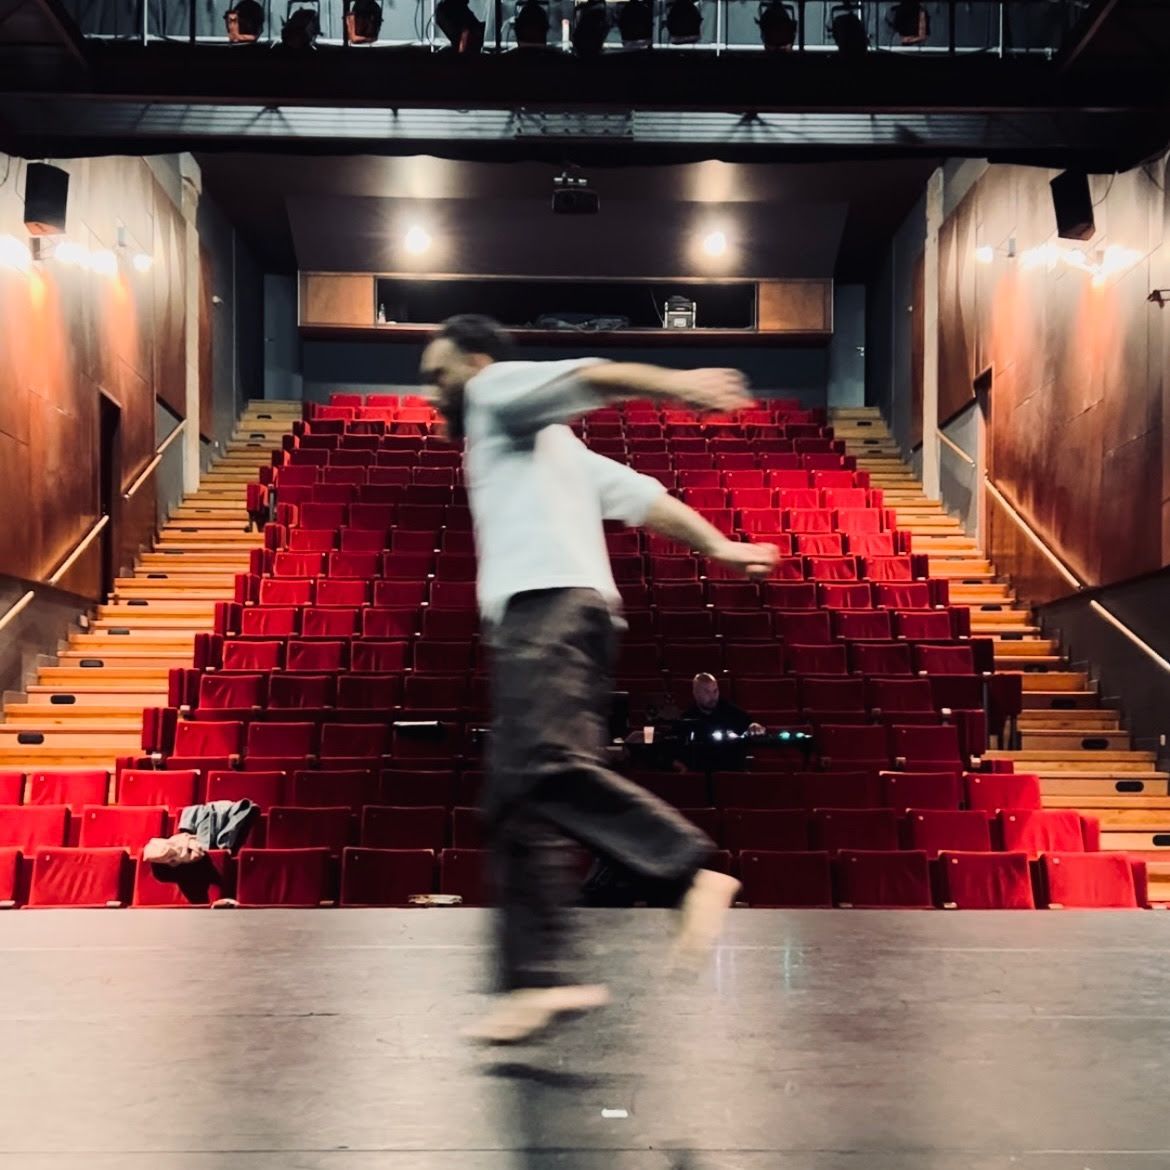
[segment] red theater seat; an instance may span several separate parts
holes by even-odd
[[[20,885],[22,855],[20,850],[12,847],[0,847],[0,908],[10,907],[16,904],[20,893]]]
[[[331,579],[322,578],[318,581],[316,591],[316,603],[322,606],[349,607],[361,607],[369,601],[369,583],[363,580],[337,578]]]
[[[443,850],[439,857],[440,873],[440,892],[444,894],[458,894],[466,905],[480,906],[489,904],[490,896],[487,879],[487,852],[480,850],[451,848]]]
[[[1039,777],[1033,774],[1015,773],[968,773],[965,778],[966,801],[969,808],[998,813],[1001,809],[1028,810],[1039,810],[1043,807]]]
[[[833,616],[836,636],[841,639],[855,641],[888,642],[893,636],[892,626],[888,611],[871,609],[858,611],[837,610]]]
[[[812,816],[813,840],[816,847],[835,854],[843,850],[894,851],[898,849],[898,818],[893,809],[822,809],[814,810]]]
[[[230,674],[212,673],[202,675],[199,682],[198,709],[215,711],[229,709],[244,712],[264,708],[267,696],[267,676],[263,674]]]
[[[360,639],[353,642],[351,648],[351,668],[354,673],[377,674],[398,674],[406,668],[409,654],[409,643],[404,640],[388,640]]]
[[[359,815],[364,806],[378,803],[380,786],[372,771],[360,769],[338,769],[318,771],[299,771],[294,774],[292,784],[292,803],[300,808],[344,807]]]
[[[915,645],[914,650],[914,666],[916,671],[927,674],[958,675],[974,673],[973,651],[969,645],[949,646]]]
[[[799,809],[803,807],[797,782],[791,773],[751,773],[717,772],[712,774],[713,802],[717,808],[758,809]]]
[[[903,769],[937,770],[937,765],[954,765],[957,772],[960,768],[962,756],[957,728],[953,725],[937,726],[916,725],[906,726],[893,725],[890,729],[891,754]]]
[[[833,905],[830,856],[824,852],[773,852],[747,851],[739,855],[739,870],[743,886],[741,896],[751,907],[829,908]]]
[[[279,580],[271,578],[262,578],[259,583],[258,601],[261,607],[289,607],[311,605],[314,596],[315,582],[311,580]]]
[[[231,639],[224,641],[222,659],[224,671],[264,673],[280,669],[283,664],[285,642],[277,640],[255,641],[245,641]]]
[[[32,872],[28,905],[40,907],[102,907],[123,905],[126,898],[127,852],[120,848],[39,848],[32,854]]]
[[[448,844],[448,827],[450,818],[447,809],[441,806],[401,807],[368,806],[363,809],[361,827],[361,843],[364,848],[403,850],[423,849],[438,852]]]
[[[256,771],[242,772],[231,770],[219,770],[209,772],[207,787],[207,801],[227,800],[233,802],[246,799],[252,801],[263,812],[274,806],[286,804],[288,797],[288,777],[284,771]]]
[[[894,612],[895,631],[898,637],[910,641],[949,641],[954,635],[950,611],[934,610],[932,611],[898,611]]]
[[[924,851],[908,850],[899,852],[860,850],[843,850],[838,859],[840,905],[858,907],[929,908],[933,906],[927,855]]]
[[[979,910],[1033,909],[1035,904],[1027,854],[1023,853],[943,852],[938,859],[941,894],[944,906],[949,908]]]
[[[298,628],[300,611],[296,608],[261,605],[257,607],[245,607],[241,615],[240,633],[243,637],[272,639],[292,637],[299,632]]]
[[[22,803],[25,778],[23,772],[3,771],[0,775],[0,805],[16,805]]]
[[[726,668],[733,677],[748,677],[775,678],[784,672],[784,647],[775,643],[728,643],[724,649],[724,657]]]
[[[183,808],[201,802],[203,795],[203,782],[198,772],[192,770],[174,771],[128,769],[121,773],[118,783],[118,804],[125,806],[146,806],[165,807],[173,817],[177,817]]]
[[[235,897],[235,861],[225,850],[211,851],[200,861],[176,867],[152,864],[139,858],[136,863],[133,902],[134,907],[162,908],[167,907],[207,906],[223,898]]]
[[[301,675],[278,673],[269,678],[268,710],[295,710],[300,709],[319,710],[333,706],[336,698],[336,680],[332,674],[309,674]]]
[[[353,711],[378,712],[383,719],[395,708],[400,707],[402,702],[403,678],[400,674],[372,674],[368,675],[341,675],[337,681],[337,708],[339,712],[347,712],[345,717],[352,718]]]
[[[883,761],[888,759],[887,730],[881,726],[836,725],[825,724],[820,727],[818,739],[819,750],[822,760],[835,764],[853,761]]]
[[[779,611],[775,616],[777,635],[790,645],[810,646],[830,645],[834,642],[829,613],[821,611]]]
[[[998,814],[1003,850],[1022,852],[1034,859],[1042,853],[1077,853],[1086,851],[1086,819],[1078,811],[1070,809],[1028,810],[1014,810],[1004,809]]]
[[[42,771],[29,774],[25,803],[29,805],[67,805],[73,815],[78,815],[84,806],[105,804],[108,798],[109,776],[106,771]],[[185,726],[208,726],[207,724]]]
[[[325,848],[287,849],[263,849],[245,848],[239,853],[237,899],[241,906],[315,907],[328,900],[330,893],[330,851]]]
[[[910,848],[925,851],[933,861],[941,852],[987,852],[991,851],[990,823],[987,813],[979,811],[963,811],[914,808],[908,811],[906,821],[907,843]]]
[[[1132,863],[1127,855],[1119,853],[1046,853],[1039,861],[1048,905],[1054,908],[1137,908],[1139,904],[1136,891]]]
[[[809,848],[807,815],[804,810],[764,808],[757,809],[727,808],[723,818],[723,836],[726,847],[733,853],[745,851],[803,851]]]
[[[961,799],[961,790],[957,772],[886,772],[881,775],[882,793],[882,804],[903,813],[910,809],[958,810]]]
[[[30,857],[40,848],[66,846],[68,838],[70,811],[66,805],[47,805],[0,806],[0,847],[18,849],[26,858]]]
[[[287,723],[265,722],[254,722],[248,726],[246,753],[250,760],[305,758],[316,753],[317,747],[317,725],[310,722]]]
[[[348,654],[348,646],[346,641],[338,639],[314,641],[290,640],[287,644],[286,666],[289,671],[306,673],[337,672],[345,668]]]
[[[784,582],[770,581],[764,584],[764,604],[772,609],[783,610],[815,610],[818,604],[817,599],[818,586],[810,582]],[[712,596],[713,603],[717,603]]]
[[[137,854],[151,838],[167,836],[168,813],[165,807],[95,806],[82,809],[79,843],[83,849],[118,847]]]
[[[435,883],[435,852],[429,849],[373,849],[363,848],[346,848],[342,855],[341,890],[340,904],[344,906],[406,906],[415,895],[433,893]]]
[[[323,807],[278,807],[269,809],[266,844],[268,848],[326,848],[336,857],[350,843],[353,815],[350,807],[327,806]]]
[[[455,775],[449,770],[427,769],[426,764],[432,761],[423,760],[418,771],[402,771],[386,770],[381,773],[382,800],[385,805],[399,808],[440,807],[451,808],[456,802],[457,784]]]
[[[876,777],[872,771],[842,771],[838,772],[809,772],[796,774],[795,778],[799,786],[801,806],[807,809],[872,809],[880,806],[880,790]]]
[[[304,609],[302,616],[302,634],[305,638],[344,639],[353,637],[357,632],[359,615],[362,611],[356,607],[313,607]]]
[[[821,675],[847,675],[847,653],[845,645],[816,646],[786,645],[786,660],[789,672],[798,676]]]
[[[869,676],[908,676],[912,674],[912,667],[910,647],[904,643],[891,642],[887,643],[855,643],[850,646],[850,657],[853,671],[858,674]]]

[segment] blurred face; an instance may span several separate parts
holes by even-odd
[[[424,351],[420,365],[420,377],[428,396],[442,415],[446,425],[447,437],[454,440],[462,437],[463,400],[466,383],[493,360],[486,355],[465,353],[448,339],[442,338],[431,342]]]
[[[713,679],[697,678],[693,684],[693,696],[696,704],[703,712],[710,712],[718,705],[720,694],[718,683]]]

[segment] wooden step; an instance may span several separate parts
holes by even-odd
[[[1119,777],[1102,776],[1091,772],[1079,774],[1063,772],[1055,773],[1035,768],[1020,768],[1020,772],[1033,772],[1039,776],[1042,794],[1046,803],[1052,797],[1077,798],[1078,807],[1082,798],[1095,796],[1115,800],[1132,796],[1150,796],[1165,797],[1170,796],[1166,774],[1153,772],[1125,774]]]
[[[102,705],[95,703],[73,706],[51,706],[46,704],[16,703],[5,704],[2,726],[32,728],[51,727],[58,728],[75,727],[89,719],[109,721],[106,726],[116,720],[141,728],[141,710],[147,706],[166,706],[166,694],[153,696],[151,701],[135,705],[109,703]]]
[[[1043,710],[1027,709],[1021,712],[1017,720],[1020,731],[1071,730],[1083,734],[1107,731],[1116,731],[1120,725],[1120,715],[1117,711],[1105,708],[1089,708],[1073,710]]]
[[[1022,679],[1022,688],[1026,697],[1029,692],[1085,692],[1090,690],[1087,675],[1079,671],[1062,671],[1050,670],[1036,673],[1024,673]]]
[[[1102,825],[1107,823],[1114,824],[1143,823],[1151,817],[1170,816],[1170,796],[1113,793],[1100,795],[1064,796],[1044,796],[1044,806],[1053,808],[1078,807],[1101,819]]]
[[[147,653],[152,654],[189,653],[194,641],[194,631],[159,631],[138,629],[129,631],[126,635],[116,636],[108,633],[76,634],[71,637],[68,644],[61,647],[61,652],[70,652],[82,655],[133,654]]]
[[[76,685],[93,685],[99,682],[146,684],[160,684],[165,687],[168,681],[169,666],[157,666],[81,667],[74,664],[59,666],[43,666],[38,669],[38,684],[66,689]]]
[[[1036,628],[1032,623],[1032,615],[1030,610],[1002,606],[997,608],[988,608],[988,603],[983,602],[976,606],[971,606],[970,616],[973,623],[977,621],[988,626],[1026,626],[1030,628]],[[950,591],[952,596],[952,605],[956,587],[952,586]]]
[[[138,628],[209,629],[214,619],[214,602],[172,602],[169,610],[160,607],[167,603],[157,602],[153,606],[107,605],[99,607],[94,625],[99,628],[128,625]]]
[[[0,752],[25,749],[37,752],[70,751],[92,748],[96,754],[115,756],[141,751],[141,718],[130,727],[120,724],[109,726],[102,725],[61,728],[51,726],[40,728],[22,728],[0,723]],[[38,742],[21,742],[22,737],[35,736]]]
[[[1123,851],[1135,853],[1154,853],[1170,861],[1170,817],[1161,823],[1149,824],[1143,828],[1132,827],[1121,830],[1113,829],[1102,831],[1100,841],[1101,851]]]
[[[44,665],[72,666],[78,669],[117,669],[150,668],[166,669],[190,665],[192,657],[190,649],[184,653],[153,653],[149,651],[134,652],[104,653],[66,651],[50,657],[57,659],[55,663]],[[83,662],[101,663],[101,666],[81,667]]]
[[[1096,708],[1100,701],[1100,695],[1094,690],[1089,689],[1079,690],[1029,690],[1027,684],[1028,675],[1026,676],[1023,694],[1023,709],[1030,712],[1055,711],[1070,711],[1062,705],[1070,702],[1074,705],[1073,709]],[[1041,677],[1051,677],[1050,674]]]
[[[140,747],[126,751],[118,751],[106,746],[87,746],[74,748],[23,746],[0,746],[0,769],[7,769],[31,771],[40,769],[73,767],[77,768],[114,770],[116,758],[120,755],[140,754]]]
[[[147,706],[167,706],[167,689],[165,685],[152,688],[142,684],[120,685],[112,683],[101,686],[47,686],[37,683],[28,687],[24,706],[65,710],[82,709],[96,706],[105,709],[116,707],[140,709]],[[61,702],[67,699],[73,699],[71,704]]]
[[[1145,772],[1153,770],[1156,758],[1153,751],[1109,750],[1086,752],[1078,750],[1035,749],[1031,750],[991,750],[985,753],[987,759],[1009,759],[1015,762],[1017,771],[1026,772],[1040,771],[1089,770],[1101,773],[1112,771],[1124,772],[1131,771]]]
[[[1022,751],[1060,751],[1082,752],[1095,757],[1101,750],[1116,751],[1130,750],[1132,740],[1129,732],[1117,730],[1083,730],[1027,727],[1020,729],[1020,743]]]

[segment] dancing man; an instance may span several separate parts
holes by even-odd
[[[477,599],[489,642],[493,719],[482,810],[489,835],[497,901],[500,1002],[468,1035],[484,1043],[515,1043],[537,1034],[562,1015],[602,1006],[609,998],[605,986],[575,984],[565,968],[569,944],[564,914],[573,892],[566,837],[641,877],[678,892],[677,960],[694,964],[712,947],[739,886],[734,878],[705,868],[715,846],[679,812],[606,766],[604,747],[621,604],[609,562],[602,520],[619,520],[677,541],[755,580],[768,576],[778,556],[775,546],[731,541],[667,492],[662,484],[585,448],[566,423],[590,411],[627,399],[669,400],[699,411],[728,411],[751,402],[741,374],[727,369],[678,370],[589,359],[547,362],[513,361],[510,337],[491,319],[461,315],[444,322],[424,351],[420,368],[452,439],[465,441],[464,466],[478,556]]]

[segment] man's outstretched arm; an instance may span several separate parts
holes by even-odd
[[[674,401],[697,410],[735,410],[752,404],[744,379],[737,371],[711,369],[677,370],[637,363],[598,362],[503,363],[485,368],[468,386],[478,406],[491,411],[505,431],[516,437],[533,434],[549,425],[566,422],[587,412],[633,398]]]
[[[762,580],[770,575],[779,557],[779,548],[770,544],[757,544],[733,541],[729,539],[694,510],[668,494],[664,493],[655,498],[647,511],[643,526],[656,534],[679,542],[718,562],[736,570],[749,579]]]

